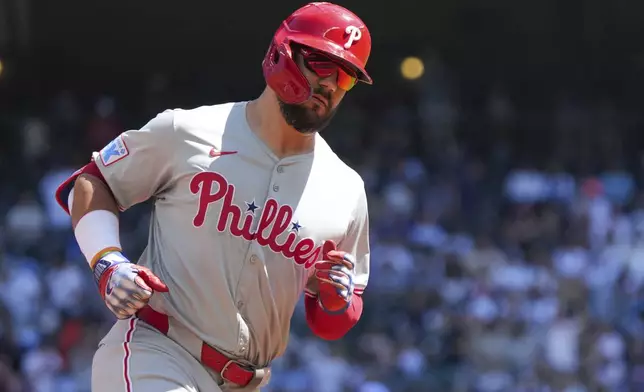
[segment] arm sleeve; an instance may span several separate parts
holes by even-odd
[[[369,219],[368,206],[366,192],[363,186],[354,207],[351,221],[347,229],[346,235],[338,244],[338,250],[344,251],[355,256],[356,260],[354,290],[355,294],[362,295],[368,283],[370,267],[370,252]],[[305,294],[310,297],[317,297],[317,280],[314,275],[314,270],[311,269],[305,290]]]
[[[174,111],[168,110],[159,114],[140,129],[130,130],[124,132],[98,152],[94,153],[92,158],[114,196],[121,210],[126,210],[136,204],[143,202],[167,189],[171,184],[173,165],[173,156],[178,140],[174,127]]]
[[[345,336],[358,322],[362,314],[363,308],[363,300],[361,295],[354,295],[349,306],[343,313],[332,314],[325,311],[320,307],[316,299],[309,296],[305,296],[305,315],[307,324],[312,332],[317,336],[325,340],[337,340]]]
[[[338,245],[338,249],[353,254],[356,258],[354,295],[348,308],[342,313],[332,314],[325,312],[317,303],[317,282],[314,277],[310,278],[305,295],[305,306],[306,320],[309,327],[316,336],[326,340],[336,340],[341,338],[352,328],[356,325],[362,315],[363,305],[362,295],[366,287],[369,276],[370,251],[369,238],[369,218],[366,194],[363,187],[362,191],[358,198],[354,211],[353,218],[345,237]]]

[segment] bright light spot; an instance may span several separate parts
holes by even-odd
[[[2,61],[0,58],[0,75],[1,77],[3,72],[4,66]]]
[[[408,57],[403,60],[401,64],[400,69],[402,75],[405,79],[409,79],[411,80],[420,78],[424,72],[424,65],[421,59],[411,56],[413,57]]]

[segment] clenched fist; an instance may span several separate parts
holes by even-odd
[[[147,304],[154,291],[168,292],[167,286],[147,268],[132,263],[119,252],[114,252],[103,256],[94,267],[94,277],[99,289],[99,291],[107,306],[119,319],[128,319]]]
[[[323,246],[323,260],[315,264],[315,275],[318,281],[318,300],[321,307],[328,312],[338,312],[343,311],[350,305],[354,290],[355,272],[355,257],[349,253],[337,250],[336,245],[333,241],[326,241]]]

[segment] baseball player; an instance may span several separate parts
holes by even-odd
[[[371,37],[365,24],[353,12],[332,3],[311,3],[297,10],[280,25],[262,62],[267,87],[256,100],[161,112],[140,129],[127,130],[93,156],[91,162],[74,173],[57,191],[57,201],[70,214],[76,239],[93,272],[100,295],[118,320],[100,343],[93,361],[92,392],[256,391],[268,382],[271,362],[285,352],[289,336],[289,326],[298,300],[305,294],[306,321],[314,334],[329,341],[341,338],[360,320],[363,304],[361,296],[367,284],[369,269],[368,211],[363,179],[336,156],[319,133],[330,121],[344,96],[359,81],[373,83],[364,68],[371,50]],[[153,201],[148,244],[137,262],[122,253],[118,213],[147,200]]]

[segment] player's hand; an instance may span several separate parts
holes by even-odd
[[[323,246],[323,260],[315,264],[315,276],[318,281],[318,302],[323,309],[329,312],[338,312],[343,311],[350,305],[354,290],[355,273],[354,270],[356,262],[354,256],[346,252],[337,250],[336,245],[333,241],[326,241]]]
[[[119,252],[114,252],[101,257],[94,268],[94,276],[99,288],[100,293],[110,311],[119,319],[128,319],[147,304],[154,291],[168,292],[167,286],[147,268],[132,263]]]

